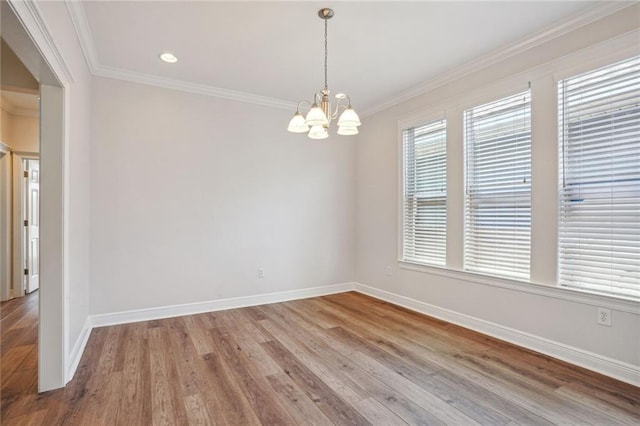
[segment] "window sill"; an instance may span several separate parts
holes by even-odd
[[[442,267],[424,265],[398,260],[399,268],[407,270],[435,275],[466,282],[501,288],[574,302],[594,306],[608,308],[617,311],[640,315],[640,301],[629,298],[619,297],[563,287],[547,285],[488,276],[464,271],[450,269]]]

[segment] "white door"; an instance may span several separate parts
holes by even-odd
[[[25,185],[26,215],[25,227],[26,233],[26,252],[25,289],[27,293],[31,293],[39,288],[39,160],[31,160],[26,160],[26,181]]]

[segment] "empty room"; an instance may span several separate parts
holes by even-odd
[[[80,1],[0,0],[0,423],[4,425],[548,425],[640,425],[640,3],[631,1]]]

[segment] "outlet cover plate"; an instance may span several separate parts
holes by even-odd
[[[610,309],[602,308],[598,308],[597,313],[597,322],[598,324],[611,327],[612,325],[612,316],[611,311]]]

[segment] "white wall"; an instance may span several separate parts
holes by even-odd
[[[357,141],[357,239],[357,282],[420,302],[438,312],[454,312],[459,319],[467,316],[524,334],[531,335],[593,354],[602,359],[612,359],[621,365],[640,366],[640,316],[631,312],[637,307],[613,312],[613,328],[596,325],[596,305],[607,301],[602,298],[581,297],[572,301],[565,291],[558,290],[559,297],[531,293],[521,286],[502,287],[462,272],[452,273],[432,269],[419,271],[405,268],[398,262],[398,183],[399,175],[398,122],[425,110],[437,114],[446,110],[448,122],[448,170],[449,222],[448,261],[453,270],[462,268],[463,184],[462,113],[466,103],[525,90],[528,81],[532,81],[533,103],[540,102],[549,107],[542,110],[534,105],[533,151],[533,182],[532,281],[547,288],[555,283],[555,230],[557,159],[555,104],[553,100],[555,87],[553,66],[539,66],[610,38],[638,28],[638,7],[635,6],[579,30],[520,54],[366,118]],[[598,61],[612,52],[596,47],[588,55],[583,52],[561,61],[564,67]],[[626,44],[637,51],[637,33]],[[386,276],[386,265],[392,266],[393,276]]]
[[[10,146],[8,141],[10,138],[10,125],[9,123],[11,118],[8,112],[4,108],[0,108],[0,141]]]
[[[92,94],[91,209],[91,313],[98,314],[300,289],[352,281],[354,277],[355,143],[352,139],[334,136],[322,142],[285,132],[291,112],[103,78],[94,78]],[[257,267],[264,268],[265,278],[257,279]]]

